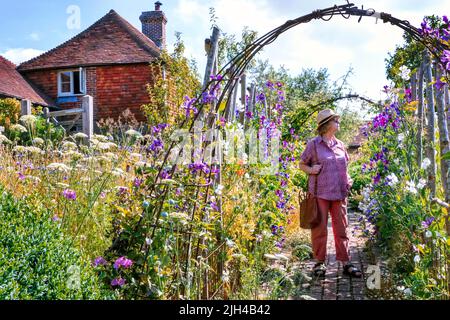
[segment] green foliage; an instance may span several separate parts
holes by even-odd
[[[48,121],[42,116],[32,116],[24,116],[28,118],[21,117],[19,122],[15,125],[10,126],[6,131],[6,136],[12,141],[20,145],[33,145],[33,140],[36,138],[40,138],[44,140],[48,144],[57,144],[61,142],[64,138],[66,133],[64,128],[60,126],[56,126]],[[20,129],[19,124],[23,127],[27,130]]]
[[[0,299],[45,299],[111,299],[113,295],[103,290],[94,272],[89,264],[76,249],[72,247],[70,241],[61,233],[57,222],[52,221],[49,214],[40,208],[31,207],[23,200],[18,201],[9,194],[0,190],[0,257]],[[79,273],[79,282],[76,280]]]
[[[9,128],[10,124],[13,124],[18,122],[20,115],[21,111],[21,107],[20,103],[21,102],[16,99],[8,98],[4,99],[0,99],[0,126],[4,126],[5,128]]]
[[[149,125],[154,125],[162,123],[167,123],[171,124],[178,123],[183,118],[184,114],[181,106],[185,100],[186,95],[191,98],[198,95],[201,87],[195,61],[189,61],[185,56],[185,46],[181,38],[181,33],[176,33],[177,40],[175,44],[174,50],[171,54],[164,50],[158,59],[150,65],[152,79],[151,84],[147,86],[147,90],[150,100],[149,104],[143,105],[142,108],[147,117]]]

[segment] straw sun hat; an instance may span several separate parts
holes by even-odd
[[[340,118],[340,115],[336,114],[333,110],[329,109],[325,109],[325,110],[320,111],[317,116],[317,128],[334,118]]]

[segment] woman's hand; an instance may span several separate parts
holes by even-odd
[[[319,173],[322,167],[322,165],[315,165],[311,167],[309,174],[314,174],[314,175]]]

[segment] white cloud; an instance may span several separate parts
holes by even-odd
[[[27,61],[45,52],[40,50],[29,48],[13,48],[15,49],[10,49],[5,52],[1,53],[0,54],[2,56],[9,60],[18,65],[19,64],[23,62]]]
[[[336,14],[331,21],[314,20],[309,23],[298,26],[281,35],[276,41],[265,48],[261,56],[276,67],[283,65],[294,74],[298,74],[302,68],[328,68],[331,80],[337,80],[352,66],[354,71],[349,80],[355,92],[377,100],[382,98],[381,89],[387,82],[385,74],[385,60],[388,56],[388,52],[393,52],[396,46],[403,43],[403,30],[380,20],[375,25],[376,19],[364,16],[359,24],[356,16],[347,20]],[[295,2],[290,0],[271,1],[267,0],[178,0],[174,13],[177,18],[176,28],[183,31],[187,52],[198,61],[199,72],[203,73],[206,60],[203,43],[204,39],[210,36],[209,7],[215,7],[217,23],[223,32],[236,35],[239,40],[244,25],[255,31],[261,36],[288,21],[322,8],[331,7],[336,3],[330,0],[304,1]],[[357,7],[372,8],[379,12],[388,13],[397,18],[407,20],[418,27],[424,16],[433,14],[450,16],[450,1],[442,0],[430,0],[425,2],[420,0],[351,0]]]

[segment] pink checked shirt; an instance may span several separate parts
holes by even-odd
[[[342,141],[336,139],[337,143],[329,147],[320,135],[319,135],[309,141],[300,158],[306,165],[313,166],[312,162],[314,158],[314,147],[313,142],[316,141],[316,147],[319,164],[322,164],[322,168],[317,177],[317,197],[328,200],[344,200],[348,195],[350,187],[349,182],[350,178],[347,172],[347,168],[349,159],[348,154]],[[310,175],[309,184],[309,192],[314,193],[314,175]]]

